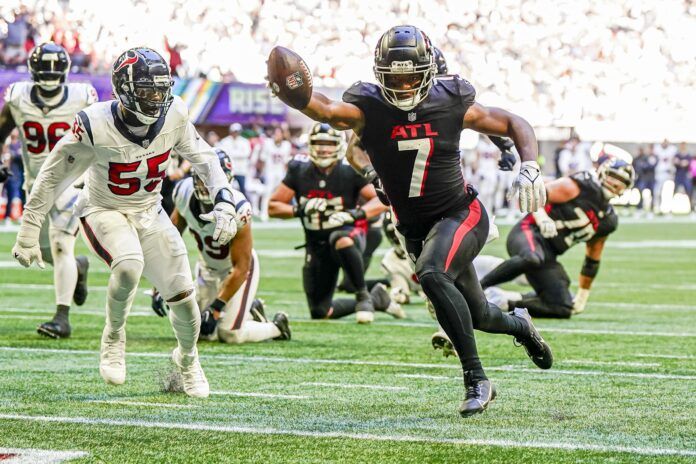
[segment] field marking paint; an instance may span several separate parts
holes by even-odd
[[[634,249],[638,248],[643,249],[668,248],[687,249],[692,249],[696,248],[696,240],[642,240],[640,241],[609,241],[608,246],[611,248],[630,249]]]
[[[43,316],[32,316],[18,315],[12,314],[10,315],[0,315],[0,319],[10,319],[31,320],[39,320],[46,321],[47,317]]]
[[[154,407],[171,408],[191,408],[196,407],[195,405],[167,403],[140,402],[136,401],[116,400],[87,400],[86,403],[108,404],[113,405],[138,406]]]
[[[599,302],[591,301],[590,306],[604,307],[607,308],[632,310],[639,309],[643,309],[653,311],[696,311],[696,305],[665,304],[628,303],[606,302]]]
[[[7,448],[0,447],[0,451],[1,461],[8,464],[57,464],[66,461],[86,457],[89,453],[82,451],[65,451],[37,449]]]
[[[362,365],[371,366],[426,369],[450,369],[461,370],[460,364],[438,364],[416,363],[339,359],[322,359],[257,356],[231,355],[217,354],[219,355],[201,355],[201,359],[207,359],[256,362],[272,362],[306,364]],[[528,368],[512,365],[487,367],[486,370],[507,372],[567,375],[586,375],[637,378],[656,379],[691,380],[696,380],[696,375],[686,375],[651,373],[614,372],[586,370],[561,370],[557,369],[543,370]],[[0,346],[0,351],[18,352],[22,353],[37,352],[63,354],[85,354],[95,356],[100,352],[96,351],[84,350],[7,347]],[[169,358],[170,354],[162,353],[127,352],[127,357]]]
[[[583,451],[623,453],[656,456],[674,455],[679,456],[696,456],[696,450],[597,444],[589,443],[551,442],[529,440],[525,441],[486,439],[443,438],[403,435],[390,435],[361,433],[322,431],[227,425],[216,425],[201,423],[180,423],[98,418],[80,417],[38,416],[0,413],[0,419],[33,422],[60,423],[109,426],[116,427],[131,427],[187,430],[268,435],[285,435],[303,437],[334,439],[346,439],[387,442],[412,442],[445,444],[471,446],[485,446],[509,448],[551,449],[569,451]]]
[[[312,399],[312,397],[304,395],[277,394],[250,392],[226,391],[211,391],[210,394],[213,395],[225,396],[246,397],[260,398],[279,399],[296,399],[301,400],[308,399]]]
[[[610,366],[633,367],[660,367],[662,363],[629,362],[631,361],[605,361],[583,360],[567,359],[558,361],[562,364],[573,364],[595,366]]]
[[[300,385],[306,386],[329,387],[334,388],[357,389],[383,390],[392,391],[405,391],[409,389],[407,387],[378,385],[356,384],[335,383],[321,382],[304,382]]]
[[[638,353],[633,356],[644,358],[655,358],[676,359],[680,359],[687,360],[696,359],[696,356],[682,355],[657,354],[642,353]]]
[[[447,380],[454,379],[457,377],[445,376],[432,375],[420,374],[396,374],[396,377],[403,378],[423,379],[430,380]]]

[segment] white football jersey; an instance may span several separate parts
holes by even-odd
[[[9,109],[18,129],[22,143],[22,157],[25,175],[25,187],[30,188],[46,158],[55,145],[71,129],[76,113],[99,100],[96,91],[90,83],[65,83],[63,96],[55,106],[46,106],[38,97],[36,88],[33,82],[26,81],[12,84],[5,90],[5,104],[9,105]]]
[[[190,231],[196,240],[199,253],[199,262],[207,269],[228,273],[233,267],[230,258],[230,247],[234,240],[228,244],[220,245],[212,239],[215,228],[215,222],[202,221],[197,217],[204,212],[199,210],[199,204],[194,195],[194,188],[193,179],[190,177],[178,182],[173,192],[174,205],[180,216],[185,220]],[[250,220],[252,212],[251,205],[242,193],[230,187],[229,188],[232,192],[233,201],[236,206],[237,214],[236,219],[238,230],[246,226]]]
[[[287,164],[290,160],[292,149],[291,143],[286,140],[281,141],[280,145],[276,145],[272,138],[270,138],[265,140],[260,150],[259,159],[265,162],[264,174],[275,178],[283,176],[286,170]]]
[[[171,106],[165,116],[149,127],[148,131],[142,138],[130,132],[118,115],[119,103],[114,100],[96,103],[79,112],[70,132],[58,142],[41,169],[25,209],[24,222],[40,227],[46,214],[53,204],[55,198],[85,172],[86,183],[75,211],[81,218],[97,211],[116,210],[126,215],[143,218],[156,218],[162,182],[174,151],[190,162],[194,170],[204,181],[213,199],[222,188],[229,188],[229,183],[212,148],[202,139],[189,119],[187,106],[180,98],[175,96]]]

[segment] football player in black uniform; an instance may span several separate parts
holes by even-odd
[[[508,302],[510,306],[527,308],[534,317],[568,318],[572,315],[583,311],[589,296],[591,284],[598,272],[600,260],[606,239],[618,227],[618,218],[609,200],[632,187],[635,176],[632,165],[620,159],[609,159],[600,166],[597,174],[591,171],[580,172],[568,177],[563,177],[546,184],[548,203],[545,208],[526,216],[512,228],[508,236],[507,249],[511,257],[482,278],[480,283],[485,288],[508,282],[523,273],[535,291]],[[574,299],[569,289],[570,279],[556,258],[581,241],[586,243],[586,254],[579,278],[579,289]]]
[[[306,241],[306,257],[303,272],[303,283],[312,319],[339,318],[355,313],[357,323],[369,323],[373,321],[375,310],[385,311],[397,317],[404,317],[400,306],[392,302],[384,286],[378,285],[368,292],[364,276],[363,254],[368,219],[380,215],[386,208],[376,196],[374,188],[348,165],[341,162],[345,149],[343,135],[326,124],[317,123],[309,135],[309,162],[296,159],[289,163],[286,177],[270,198],[268,214],[272,217],[286,218],[300,217],[304,229]],[[339,268],[345,272],[356,288],[355,299],[333,299]],[[356,207],[361,196],[365,202],[361,208]]]
[[[487,216],[476,196],[476,191],[465,183],[460,167],[459,142],[461,131],[466,128],[489,134],[512,137],[522,160],[520,174],[515,184],[522,212],[533,212],[545,204],[545,192],[537,161],[537,144],[533,129],[524,119],[502,109],[483,106],[475,102],[475,91],[469,82],[457,76],[435,77],[437,70],[433,47],[425,34],[414,26],[398,26],[390,29],[379,39],[375,52],[374,71],[378,85],[358,82],[344,93],[341,103],[314,91],[306,107],[292,101],[276,82],[270,86],[288,104],[294,105],[308,117],[343,130],[351,129],[359,135],[392,207],[399,231],[405,238],[405,250],[416,263],[416,273],[424,291],[434,305],[438,320],[452,340],[460,356],[467,394],[458,411],[463,417],[483,412],[495,395],[495,389],[487,378],[478,355],[473,329],[512,335],[523,344],[534,363],[544,369],[552,366],[551,350],[534,327],[527,311],[519,308],[508,314],[487,302],[471,262],[486,241],[489,225]],[[293,87],[297,87],[297,80],[289,79]]]

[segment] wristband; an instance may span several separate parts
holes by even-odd
[[[354,209],[348,211],[355,220],[359,220],[366,219],[366,212],[362,209]]]
[[[208,306],[213,310],[219,312],[221,312],[224,308],[226,304],[226,302],[218,298],[217,298]]]
[[[368,165],[368,166],[363,167],[360,171],[361,176],[366,180],[369,182],[373,182],[376,177],[377,179],[377,174],[372,165]]]
[[[230,190],[226,188],[221,188],[216,195],[214,203],[216,204],[220,202],[228,203],[234,206],[235,206],[232,194]]]

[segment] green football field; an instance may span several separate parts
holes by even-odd
[[[255,230],[255,246],[263,262],[260,292],[270,314],[282,309],[291,315],[293,341],[229,346],[205,341],[199,348],[213,394],[204,401],[160,390],[170,367],[167,355],[176,344],[168,321],[152,314],[142,283],[128,323],[128,378],[122,387],[107,386],[98,374],[98,354],[108,269],[91,254],[90,294],[85,306],[72,310],[73,337],[57,341],[38,337],[34,328],[53,313],[52,271],[20,269],[9,257],[15,234],[0,232],[0,461],[23,449],[79,451],[74,462],[144,463],[287,462],[508,462],[626,462],[696,462],[696,222],[681,221],[623,224],[610,239],[586,313],[571,320],[538,320],[537,324],[554,350],[556,362],[551,371],[539,371],[508,336],[477,333],[481,357],[490,378],[498,386],[498,397],[484,414],[463,420],[456,411],[464,393],[458,362],[430,349],[430,336],[436,327],[419,297],[406,308],[409,317],[401,322],[379,313],[371,326],[359,326],[352,320],[322,322],[310,321],[300,281],[302,253],[292,248],[302,243],[301,230],[292,227]],[[582,262],[583,250],[578,246],[562,259],[574,280]],[[486,253],[503,256],[506,227],[502,227],[503,238],[487,246]],[[369,274],[380,275],[378,255]],[[88,253],[80,239],[80,252]]]

